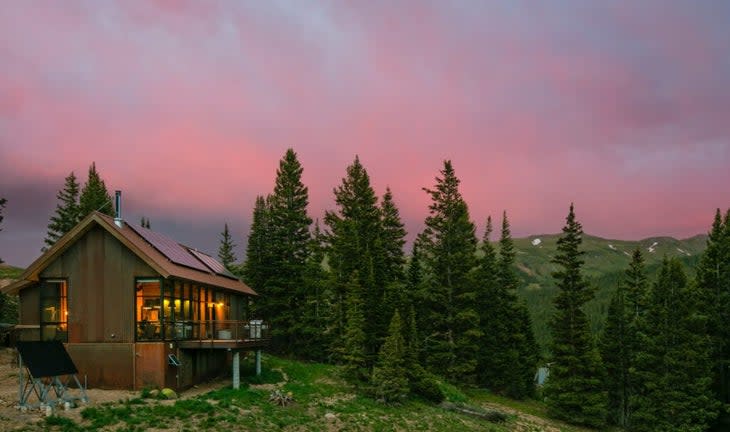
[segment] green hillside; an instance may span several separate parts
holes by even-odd
[[[234,390],[222,383],[218,388],[208,392],[185,391],[179,400],[159,400],[146,390],[135,396],[114,402],[95,403],[80,409],[81,413],[58,410],[54,416],[23,426],[25,431],[44,431],[75,432],[103,430],[128,431],[161,430],[192,431],[197,430],[220,431],[407,431],[442,432],[459,431],[510,432],[549,431],[582,432],[589,430],[546,418],[545,403],[532,400],[516,401],[497,396],[483,390],[471,389],[463,390],[442,382],[437,383],[447,397],[443,404],[434,404],[414,397],[395,405],[385,405],[368,396],[366,389],[354,387],[342,378],[342,368],[338,366],[303,362],[265,355],[263,375],[256,377],[253,373],[253,365],[249,358],[243,364],[241,390]],[[12,419],[0,418],[0,430],[10,430]],[[291,403],[278,404],[276,395],[289,395]]]
[[[601,332],[611,294],[630,261],[630,255],[637,246],[643,251],[651,281],[664,256],[677,257],[685,264],[689,274],[693,274],[695,265],[706,246],[707,235],[699,235],[687,239],[679,240],[669,237],[653,237],[637,241],[613,240],[584,235],[582,248],[585,252],[584,273],[597,289],[595,299],[586,306],[595,333]],[[530,310],[537,339],[544,347],[549,340],[549,330],[547,324],[553,312],[553,300],[556,290],[551,274],[556,268],[550,261],[555,253],[559,234],[535,235],[514,240],[517,253],[517,264],[520,275],[524,282],[520,294],[526,301]]]
[[[14,267],[0,262],[0,280],[5,279],[16,279],[22,274],[23,270],[22,268]]]

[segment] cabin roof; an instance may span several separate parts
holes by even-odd
[[[257,295],[254,290],[239,280],[210,271],[201,270],[210,267],[194,254],[190,252],[192,259],[200,261],[203,265],[194,268],[174,262],[141,235],[129,224],[122,220],[121,227],[117,225],[112,217],[98,212],[93,212],[62,237],[50,248],[31,264],[17,280],[1,290],[8,294],[16,294],[22,289],[38,281],[41,272],[88,231],[96,225],[107,231],[156,271],[164,278],[177,278],[234,291],[249,295]],[[175,242],[159,233],[153,233],[158,237],[162,237],[186,250],[190,249]],[[211,259],[221,266],[214,258],[206,255],[205,260]]]

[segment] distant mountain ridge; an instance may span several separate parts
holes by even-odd
[[[669,236],[651,237],[635,241],[610,239],[584,234],[581,248],[584,252],[584,274],[596,288],[596,298],[586,306],[594,332],[599,333],[602,329],[611,294],[627,268],[633,252],[637,247],[642,251],[647,267],[650,284],[654,279],[654,275],[664,257],[676,257],[683,263],[688,274],[693,276],[695,266],[706,247],[708,235],[702,234],[679,240]],[[520,296],[525,299],[530,310],[537,339],[544,347],[549,341],[549,333],[548,324],[553,312],[553,298],[557,291],[551,274],[558,267],[550,261],[555,254],[560,234],[544,234],[514,239],[518,272],[523,284],[519,291]]]

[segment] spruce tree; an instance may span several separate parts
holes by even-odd
[[[481,332],[478,313],[475,306],[476,292],[470,273],[476,262],[476,244],[475,227],[469,216],[468,206],[459,192],[459,180],[456,176],[451,162],[446,160],[433,189],[424,188],[431,198],[428,216],[425,221],[426,228],[420,237],[424,261],[429,273],[428,284],[424,297],[427,302],[425,310],[423,334],[427,341],[424,347],[427,365],[435,373],[445,374],[448,378],[469,383],[475,380]]]
[[[485,386],[498,393],[502,393],[517,398],[523,398],[532,394],[534,386],[533,382],[539,351],[532,332],[531,320],[525,305],[519,301],[516,292],[518,281],[514,267],[515,253],[509,222],[505,211],[503,218],[498,258],[490,241],[492,229],[491,216],[487,220],[487,225],[481,247],[482,255],[475,273],[477,285],[479,289],[478,302],[483,336],[481,344],[479,368],[480,372],[479,384]]]
[[[619,284],[609,306],[604,333],[601,340],[601,352],[605,370],[605,388],[608,393],[608,422],[624,428],[630,427],[638,390],[636,372],[637,356],[642,348],[642,343],[639,338],[638,322],[646,314],[648,290],[648,285],[644,261],[641,251],[638,247],[632,254],[632,259],[626,271],[624,282]]]
[[[359,282],[358,273],[354,271],[349,282],[345,287],[346,295],[345,310],[345,323],[343,335],[338,350],[339,357],[344,365],[345,374],[347,378],[356,381],[366,381],[368,378],[368,368],[366,356],[366,346],[365,317],[363,309],[364,305],[362,298],[362,289]]]
[[[504,363],[496,359],[505,349],[505,344],[502,338],[507,332],[506,325],[509,318],[505,316],[504,298],[500,294],[497,264],[497,255],[494,247],[491,242],[491,236],[493,229],[491,215],[486,220],[486,225],[480,248],[481,256],[474,271],[475,285],[477,289],[476,305],[480,315],[480,325],[482,332],[478,362],[478,385],[495,390],[505,387],[500,385],[501,373],[498,363]]]
[[[270,225],[269,221],[270,205],[270,197],[257,196],[255,202],[246,251],[246,260],[243,266],[243,278],[245,282],[260,294],[264,294],[266,281],[270,278],[274,271],[270,264]]]
[[[108,192],[104,181],[100,176],[93,162],[89,169],[87,180],[82,189],[79,200],[79,219],[83,219],[94,211],[97,211],[110,216],[114,216],[114,210],[111,197]]]
[[[233,272],[235,271],[236,263],[237,259],[235,255],[235,244],[230,233],[227,223],[224,223],[224,230],[220,234],[220,244],[218,252],[218,257],[220,261],[228,271]]]
[[[507,331],[503,336],[504,344],[502,360],[508,361],[500,365],[500,372],[503,377],[503,389],[507,395],[517,398],[522,398],[532,395],[534,387],[533,381],[539,355],[539,349],[535,341],[530,318],[526,305],[518,300],[517,293],[519,282],[515,268],[515,251],[506,210],[503,214],[498,264],[498,295],[502,297],[502,301],[504,305],[504,315],[497,318],[507,321],[502,327]]]
[[[403,249],[405,242],[406,231],[400,217],[399,211],[394,201],[390,188],[386,188],[386,192],[383,196],[380,207],[383,233],[382,238],[383,251],[384,255],[385,277],[387,281],[400,281],[404,280],[405,256]]]
[[[728,371],[730,364],[730,331],[728,324],[730,320],[730,225],[726,214],[724,221],[721,211],[718,207],[708,236],[707,247],[703,254],[697,267],[696,280],[703,301],[702,310],[706,311],[708,318],[707,325],[711,340],[713,371],[713,390],[717,399],[724,403],[730,403],[730,375]]]
[[[45,246],[41,249],[44,251],[54,245],[58,239],[71,230],[80,220],[80,211],[78,202],[79,196],[79,185],[73,172],[71,172],[65,179],[64,188],[57,193],[56,197],[59,202],[56,206],[55,214],[51,216],[46,238],[44,240]]]
[[[328,236],[328,258],[334,280],[333,302],[341,304],[334,307],[341,315],[347,309],[341,306],[345,295],[343,288],[356,273],[362,290],[363,311],[365,318],[365,331],[368,335],[366,342],[366,357],[368,367],[372,367],[376,358],[378,348],[386,335],[387,327],[383,301],[387,282],[383,266],[385,254],[383,247],[383,231],[381,221],[381,212],[377,205],[377,197],[371,185],[369,175],[357,156],[353,163],[347,167],[346,176],[340,185],[334,189],[335,201],[339,210],[326,212],[325,223],[329,229]],[[344,322],[343,317],[334,317],[334,332],[341,337],[344,329],[338,323]]]
[[[397,402],[403,400],[407,395],[409,390],[408,381],[408,375],[406,367],[406,345],[403,338],[401,317],[398,310],[396,310],[389,325],[388,335],[379,352],[377,363],[373,370],[371,381],[376,398],[387,403]]]
[[[624,427],[628,426],[630,399],[632,398],[630,373],[631,373],[630,335],[628,327],[629,314],[631,309],[627,304],[625,288],[619,283],[611,299],[608,309],[604,333],[601,340],[601,354],[606,374],[605,386],[608,399],[607,406],[609,423]]]
[[[605,421],[606,415],[606,395],[602,388],[603,383],[601,371],[600,357],[594,346],[587,317],[583,308],[586,303],[593,298],[594,292],[585,279],[581,271],[584,262],[581,257],[584,252],[580,250],[583,232],[581,224],[576,220],[572,203],[563,232],[557,244],[557,253],[552,262],[558,265],[558,270],[552,273],[559,291],[555,299],[555,313],[551,323],[552,339],[552,362],[550,368],[550,375],[545,388],[549,413],[554,417],[574,423],[600,427]]]
[[[271,196],[268,214],[268,232],[269,236],[268,253],[268,265],[274,270],[264,283],[265,296],[260,301],[262,311],[272,323],[272,349],[291,354],[300,354],[301,348],[297,343],[303,343],[301,315],[309,293],[305,291],[304,274],[310,247],[311,238],[309,228],[313,220],[307,215],[308,197],[308,190],[301,180],[303,169],[293,149],[288,149],[279,163],[273,192]]]
[[[332,342],[328,326],[333,311],[329,302],[329,278],[324,266],[325,254],[324,236],[320,229],[319,220],[315,222],[310,244],[310,252],[306,264],[304,274],[304,283],[307,294],[301,317],[302,337],[303,346],[299,355],[312,360],[323,361],[327,359],[327,352]]]
[[[631,429],[638,432],[661,431],[673,432],[686,431],[704,431],[716,417],[718,405],[714,399],[711,389],[711,348],[706,325],[707,318],[700,309],[700,291],[688,282],[680,262],[676,258],[669,260],[665,258],[656,281],[651,288],[647,304],[647,313],[640,318],[639,333],[642,348],[637,356],[636,372],[639,382],[639,390],[636,400],[636,409],[632,416]]]

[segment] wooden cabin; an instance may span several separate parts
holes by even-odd
[[[162,387],[183,389],[227,371],[232,358],[237,365],[240,353],[259,351],[267,345],[267,327],[259,320],[251,320],[249,305],[256,293],[228,271],[214,258],[146,228],[95,212],[87,217],[29,266],[19,280],[4,288],[5,293],[19,295],[18,338],[22,340],[61,340],[79,369],[79,376],[87,378],[89,387],[131,389]]]

